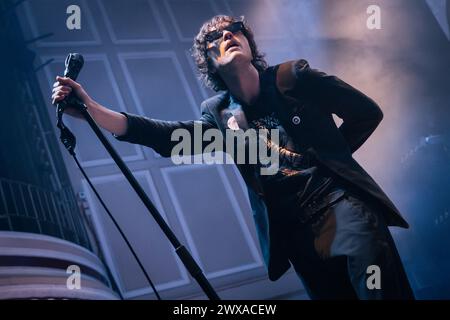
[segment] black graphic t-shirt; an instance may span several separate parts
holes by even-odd
[[[296,205],[293,206],[293,201],[300,206],[307,204],[309,200],[318,196],[323,193],[327,192],[333,181],[331,177],[321,168],[308,155],[300,153],[300,148],[295,144],[293,140],[284,129],[270,107],[260,99],[254,105],[250,106],[245,105],[230,95],[230,105],[221,111],[222,121],[226,128],[233,130],[243,130],[254,129],[257,133],[261,130],[266,130],[267,134],[266,147],[271,149],[278,153],[279,158],[278,169],[274,174],[269,175],[261,174],[261,168],[271,164],[261,164],[258,157],[258,163],[254,167],[264,188],[264,192],[276,195],[277,203],[277,207],[289,212],[299,207]],[[271,138],[270,129],[278,129],[278,142]],[[246,139],[246,149],[248,150],[248,145],[249,141]]]

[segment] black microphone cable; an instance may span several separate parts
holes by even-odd
[[[137,255],[126,236],[118,224],[116,220],[102,199],[92,183],[79,162],[75,154],[76,153],[71,153],[78,167],[82,173],[87,182],[94,192],[97,198],[113,223],[126,243],[132,254],[138,264],[144,275],[147,281],[148,281],[158,300],[162,300],[154,284],[145,269]],[[120,292],[120,290],[118,287],[118,294],[123,301],[123,297]]]

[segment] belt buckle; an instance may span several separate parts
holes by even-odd
[[[316,200],[315,199],[311,201],[307,206],[311,211],[311,215],[314,215],[319,209],[319,205],[318,205]]]
[[[315,214],[319,211],[319,207],[317,202],[316,200],[312,200],[312,201],[305,205],[303,211],[303,215],[300,217],[299,218],[301,224],[305,224],[312,220]]]

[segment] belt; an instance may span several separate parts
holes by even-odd
[[[320,196],[313,198],[301,207],[301,214],[299,218],[301,224],[312,223],[321,218],[324,212],[330,207],[341,200],[346,194],[346,190],[339,187],[335,187],[332,191],[328,193],[324,196]]]

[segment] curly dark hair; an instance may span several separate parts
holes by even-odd
[[[191,51],[199,71],[199,77],[206,86],[216,91],[227,89],[226,85],[220,76],[213,67],[207,53],[207,49],[205,35],[213,30],[218,30],[223,28],[228,25],[237,21],[242,21],[244,25],[243,33],[247,39],[253,56],[252,63],[259,72],[264,71],[268,66],[268,65],[264,58],[264,54],[260,53],[255,42],[253,32],[243,17],[236,18],[231,16],[223,15],[217,15],[204,23],[194,40],[194,43]]]

